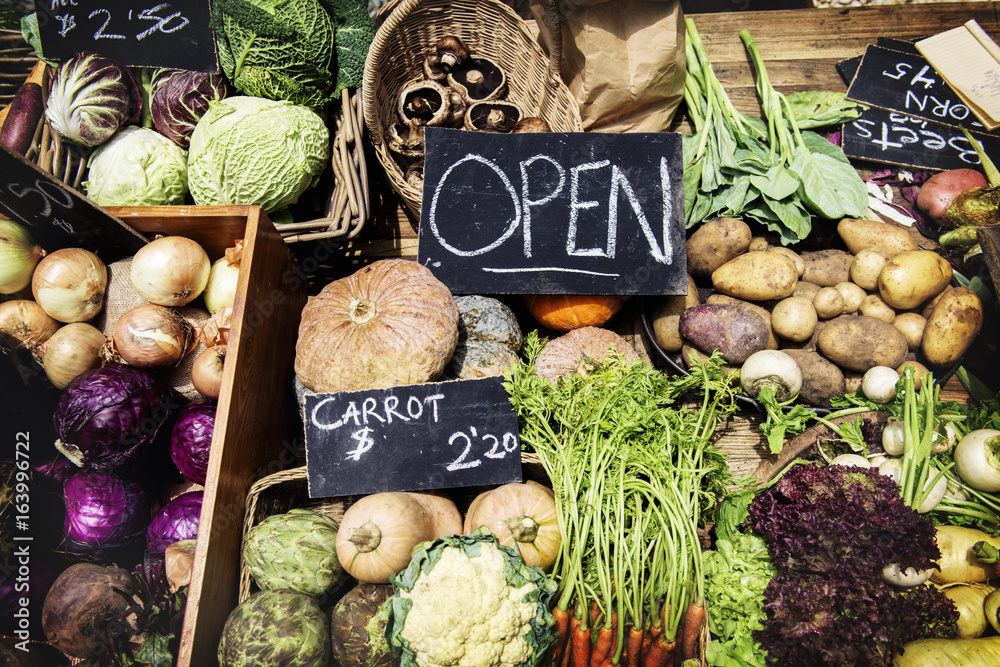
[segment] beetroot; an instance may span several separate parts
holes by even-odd
[[[979,171],[972,169],[955,169],[936,173],[926,180],[920,188],[915,202],[918,209],[939,225],[945,222],[947,212],[953,201],[959,194],[975,188],[982,188],[988,185],[986,177]]]
[[[58,576],[46,596],[42,611],[42,623],[46,638],[54,646],[70,656],[81,658],[94,657],[106,652],[116,653],[128,642],[134,630],[126,620],[126,612],[134,603],[139,590],[138,582],[130,572],[116,566],[106,566],[89,563],[76,563],[65,570]]]

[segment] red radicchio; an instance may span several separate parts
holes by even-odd
[[[199,484],[205,484],[216,413],[216,405],[205,402],[188,404],[180,410],[171,433],[170,456],[180,472],[186,479]]]
[[[142,461],[163,425],[180,404],[168,386],[147,371],[122,364],[110,364],[105,367],[88,371],[77,376],[62,392],[57,402],[52,423],[57,437],[56,448],[77,466],[106,470]]]
[[[150,108],[153,124],[158,132],[182,148],[187,149],[190,144],[190,137],[197,123],[207,110],[210,101],[222,99],[230,94],[229,88],[223,77],[216,73],[207,73],[185,70],[173,70],[161,69],[154,73],[151,84]]]
[[[162,557],[167,546],[181,540],[196,538],[203,499],[203,490],[187,492],[176,497],[168,502],[155,513],[147,529],[146,536],[147,550],[150,555],[156,557]]]
[[[68,551],[102,557],[105,550],[123,546],[142,534],[149,521],[149,508],[144,491],[137,483],[114,473],[88,470],[75,475],[64,482],[63,493],[66,510],[63,533],[66,539],[64,546]]]

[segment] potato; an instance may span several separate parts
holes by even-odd
[[[856,393],[860,391],[864,373],[856,371],[843,370],[843,372],[845,383],[845,393]]]
[[[875,366],[887,366],[895,369],[905,360],[908,349],[906,341],[901,332],[890,324],[876,318],[864,316],[846,316],[827,321],[817,340],[817,349],[825,357],[843,369],[857,371],[862,373]]]
[[[773,244],[770,238],[763,236],[753,236],[748,247],[748,252],[765,251],[771,248]]]
[[[919,314],[914,312],[898,313],[891,323],[902,332],[907,341],[908,345],[911,350],[916,350],[920,348],[923,335],[924,328],[926,324],[926,318]]]
[[[769,329],[763,318],[755,312],[741,306],[725,304],[701,304],[685,310],[681,315],[679,325],[681,334],[685,340],[705,354],[710,354],[717,348],[726,362],[733,364],[740,364],[753,353],[765,349],[768,341]]]
[[[896,316],[896,311],[877,294],[873,294],[865,296],[859,307],[858,311],[860,315],[874,317],[889,323],[893,322]]]
[[[651,310],[652,329],[657,344],[667,353],[676,353],[680,351],[683,343],[679,327],[680,316],[683,311],[700,303],[698,289],[693,279],[688,274],[687,295],[669,295],[658,298]]]
[[[686,249],[688,273],[696,278],[707,278],[718,268],[727,262],[746,252],[752,237],[750,227],[741,220],[733,218],[716,218],[704,222],[688,237]]]
[[[712,273],[712,284],[717,291],[738,298],[751,301],[763,301],[771,299],[781,299],[791,295],[794,291],[798,277],[798,273],[792,260],[782,254],[770,252],[748,252],[725,263]]]
[[[844,299],[840,291],[834,287],[822,287],[811,300],[819,318],[825,320],[835,317],[844,313],[845,307]]]
[[[771,325],[777,335],[783,338],[797,342],[803,342],[809,339],[812,335],[818,320],[817,313],[812,301],[803,297],[791,296],[778,302],[772,310],[771,319]]]
[[[778,349],[779,343],[771,325],[771,312],[759,304],[735,298],[719,293],[714,293],[706,298],[706,303],[716,303],[737,305],[748,308],[755,312],[765,319],[769,332],[769,337],[766,349]]]
[[[767,249],[768,252],[775,252],[786,255],[795,263],[798,275],[800,279],[805,269],[805,264],[800,255],[793,250],[784,246],[775,246]]]
[[[802,349],[783,349],[798,363],[803,375],[803,382],[801,390],[801,398],[812,405],[822,407],[829,407],[831,398],[835,396],[842,396],[847,393],[844,375],[840,368],[814,350]]]
[[[801,257],[807,265],[800,279],[822,286],[834,286],[838,283],[850,281],[850,266],[853,261],[853,255],[845,251],[837,249],[828,249],[803,253]]]
[[[865,248],[873,246],[882,247],[891,258],[903,251],[920,249],[915,237],[905,228],[897,225],[879,221],[844,218],[838,223],[837,232],[851,253],[856,254]]]
[[[845,304],[843,313],[848,314],[852,314],[857,312],[860,307],[861,303],[867,294],[863,288],[853,282],[846,281],[835,284],[835,287],[842,295]]]
[[[792,296],[801,296],[806,298],[813,299],[818,291],[823,288],[814,283],[806,281],[800,279],[797,284]]]
[[[983,325],[984,313],[982,301],[973,290],[963,287],[953,287],[938,302],[926,323],[921,343],[921,349],[926,360],[932,367],[947,368],[959,361],[978,335]]]
[[[936,222],[941,223],[945,218],[946,213],[956,195],[973,188],[989,186],[987,180],[981,172],[973,169],[954,169],[936,173],[926,180],[920,187],[915,203],[918,209]]]
[[[923,305],[920,313],[925,319],[928,318],[933,311],[939,300],[953,287],[949,285],[940,293],[928,301]]]
[[[879,293],[888,304],[899,311],[915,308],[947,287],[953,276],[953,270],[950,263],[938,253],[928,250],[909,250],[898,253],[884,266],[879,278]]]
[[[919,388],[922,377],[929,372],[928,368],[922,364],[914,360],[906,360],[895,370],[898,372],[901,378],[907,368],[912,368],[914,373],[914,381],[917,388]]]
[[[890,259],[889,253],[883,248],[879,246],[870,246],[860,250],[856,253],[850,269],[850,275],[852,282],[866,290],[876,290],[878,285],[878,279],[883,267]]]

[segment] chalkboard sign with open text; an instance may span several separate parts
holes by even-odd
[[[681,148],[681,135],[674,133],[542,133],[500,134],[431,127],[426,129],[426,153],[417,258],[455,293],[521,294],[526,293],[606,294],[685,294],[687,284]]]
[[[0,173],[4,175],[0,187],[0,213],[24,225],[43,249],[70,247],[82,247],[99,253],[105,264],[134,254],[149,241],[109,212],[65,185],[24,158],[0,145]]]
[[[43,52],[48,59],[61,60],[83,50],[96,51],[126,66],[184,69],[206,72],[218,72],[218,63],[213,31],[210,26],[211,13],[208,0],[41,0],[35,3]]]
[[[361,495],[385,491],[409,491],[503,484],[522,480],[517,418],[499,376],[480,379],[417,384],[384,389],[306,395],[304,403],[305,444],[309,496],[314,497]]]

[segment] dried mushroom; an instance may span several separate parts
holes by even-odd
[[[498,100],[492,100],[483,102],[477,102],[469,106],[465,116],[465,129],[472,130],[507,133],[512,131],[522,117],[522,113],[517,105],[510,102]]]
[[[544,119],[537,117],[526,117],[519,120],[512,129],[512,133],[536,133],[551,132],[551,127]]]
[[[468,58],[462,67],[448,75],[448,84],[455,90],[462,94],[463,98],[470,104],[478,101],[493,100],[500,98],[505,94],[507,86],[506,76],[502,68],[489,59],[480,57]]]
[[[448,89],[433,80],[420,79],[409,83],[402,89],[397,102],[397,114],[401,122],[410,126],[434,126],[443,124],[449,113],[450,106]]]
[[[424,157],[424,125],[405,125],[401,123],[394,123],[389,128],[388,147],[401,155],[409,157]]]

